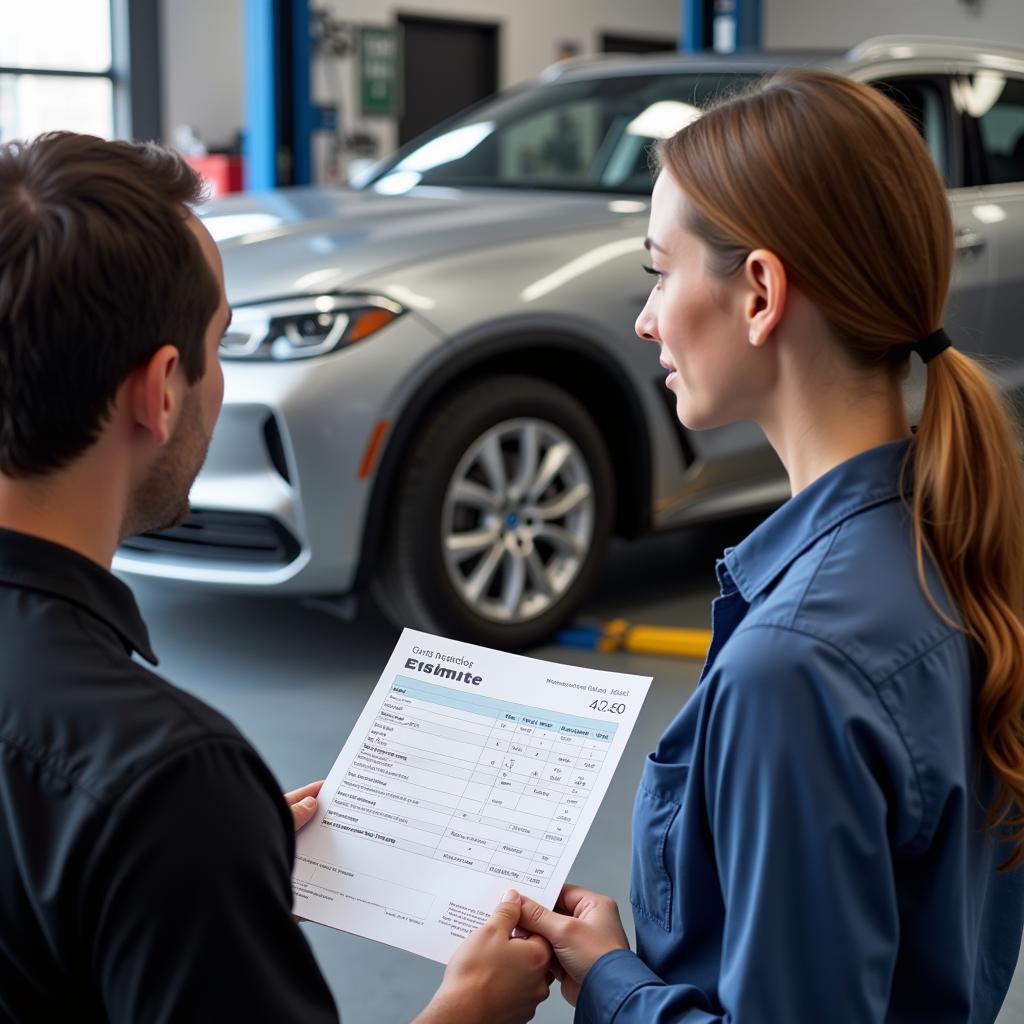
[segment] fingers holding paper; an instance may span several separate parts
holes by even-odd
[[[538,934],[523,939],[513,938],[511,934],[519,921],[523,897],[510,889],[489,920],[466,938],[450,959],[441,985],[427,1009],[416,1019],[415,1024],[518,1024],[532,1019],[539,1003],[548,997],[552,973],[551,946]]]
[[[317,809],[317,797],[323,784],[324,780],[318,780],[298,789],[284,793],[284,799],[290,808],[293,818],[296,833],[315,816]]]
[[[561,981],[562,995],[574,1006],[585,975],[593,964],[605,954],[615,949],[629,948],[629,942],[621,923],[617,905],[610,897],[573,885],[565,885],[553,912],[528,897],[521,897],[519,928],[548,940],[565,974]]]

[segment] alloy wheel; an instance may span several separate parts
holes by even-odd
[[[570,436],[554,424],[535,418],[517,418],[493,425],[472,444],[456,466],[445,496],[441,521],[444,562],[450,581],[463,602],[482,618],[506,624],[524,623],[541,615],[567,591],[583,567],[592,542],[595,516],[595,491],[591,473],[581,449]]]

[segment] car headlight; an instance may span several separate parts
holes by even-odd
[[[324,355],[369,337],[404,313],[403,306],[381,296],[351,295],[323,295],[235,307],[227,330],[220,344],[220,358],[268,361],[284,361]]]

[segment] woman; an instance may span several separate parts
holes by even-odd
[[[1024,855],[1024,490],[1013,428],[978,365],[952,347],[941,327],[953,256],[952,224],[943,185],[922,140],[902,112],[870,87],[826,73],[801,71],[781,75],[713,109],[661,146],[647,243],[656,280],[636,333],[658,344],[681,422],[696,430],[751,418],[761,426],[788,472],[794,497],[719,561],[713,642],[698,688],[647,760],[635,806],[632,887],[638,951],[631,954],[613,902],[570,886],[555,914],[525,900],[521,924],[550,940],[565,971],[563,993],[578,1002],[577,1021],[803,1024],[807,1022],[991,1022],[996,1016],[1016,964],[1024,912]],[[914,353],[927,363],[927,398],[916,434],[909,425],[901,388]]]

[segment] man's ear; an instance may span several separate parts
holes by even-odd
[[[177,348],[166,344],[156,351],[146,363],[136,369],[125,382],[127,404],[134,426],[148,432],[157,445],[164,446],[171,435],[178,415],[182,389],[184,385],[180,369],[180,356]]]
[[[788,283],[785,269],[781,261],[773,252],[765,249],[755,249],[747,257],[744,268],[744,276],[747,292],[744,303],[744,312],[747,317],[750,343],[756,347],[764,345],[781,321],[785,310]]]

